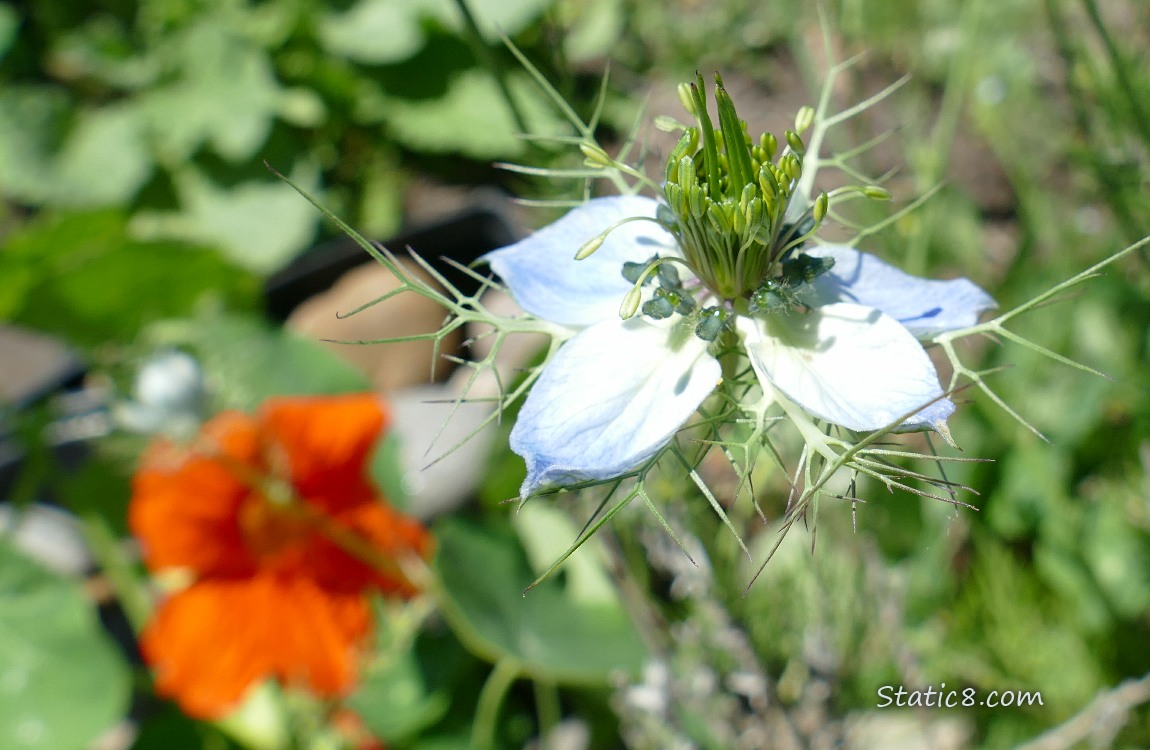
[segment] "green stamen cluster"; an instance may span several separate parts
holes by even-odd
[[[805,307],[798,294],[801,287],[814,281],[817,277],[830,270],[834,265],[834,258],[815,257],[804,254],[797,254],[780,262],[781,272],[777,277],[769,277],[750,295],[749,313],[785,311]]]
[[[671,259],[654,256],[645,263],[625,262],[622,271],[623,277],[634,285],[624,305],[629,314],[624,317],[629,317],[639,310],[637,306],[642,287],[654,279],[658,279],[658,285],[649,299],[642,303],[641,310],[644,315],[656,320],[666,319],[677,313],[690,319],[694,326],[695,335],[706,341],[714,341],[729,323],[731,316],[729,311],[716,306],[699,309],[693,294],[683,286],[679,273],[671,263]]]
[[[780,155],[778,139],[770,133],[764,133],[754,142],[741,119],[717,74],[715,94],[720,128],[714,128],[707,110],[703,78],[679,89],[685,105],[698,121],[698,127],[688,127],[667,160],[664,194],[676,221],[673,231],[677,234],[685,260],[709,290],[723,301],[749,298],[767,279],[778,274],[788,252],[802,244],[816,229],[827,211],[828,197],[822,193],[798,222],[788,223],[784,218],[803,171],[804,144],[799,133],[810,125],[811,111],[801,111],[794,130],[785,132],[786,147]]]

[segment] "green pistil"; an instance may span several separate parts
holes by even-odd
[[[783,223],[786,210],[802,174],[802,159],[805,148],[797,131],[786,131],[787,149],[776,159],[778,140],[768,132],[753,142],[720,78],[716,76],[715,96],[720,128],[714,128],[709,115],[702,76],[697,76],[696,82],[680,89],[685,104],[698,121],[698,126],[688,128],[667,159],[664,193],[675,220],[675,230],[687,262],[705,285],[720,300],[748,299],[765,279],[780,272],[778,265],[788,251],[800,247],[809,232],[794,233],[794,228]],[[819,215],[809,230],[813,232],[823,217]]]

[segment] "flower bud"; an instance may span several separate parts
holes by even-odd
[[[795,131],[787,130],[785,136],[788,147],[796,154],[800,156],[805,153],[805,144],[799,135]]]
[[[724,235],[731,233],[733,227],[730,219],[724,210],[723,204],[719,203],[711,203],[708,207],[706,213],[707,217],[715,231]]]
[[[885,201],[891,200],[892,197],[889,191],[883,188],[876,186],[864,186],[862,190],[863,195],[872,200]]]
[[[587,142],[580,143],[580,149],[586,158],[585,164],[588,166],[599,167],[612,167],[613,161],[605,151],[600,147],[594,144]]]
[[[689,212],[689,207],[686,200],[686,195],[681,186],[670,180],[669,179],[663,188],[668,207],[675,213],[679,215],[685,214]]]
[[[815,115],[815,110],[809,106],[802,106],[796,114],[795,127],[795,132],[801,134],[807,130],[813,123]]]
[[[685,130],[686,126],[673,117],[665,115],[659,115],[654,118],[654,124],[657,129],[663,132],[673,132]]]
[[[698,185],[693,185],[686,189],[691,216],[697,220],[702,217],[710,204],[710,199],[706,196],[702,187]]]
[[[829,195],[824,191],[819,194],[816,199],[812,211],[813,217],[816,223],[821,222],[826,215],[829,208]]]
[[[685,188],[696,185],[697,181],[696,166],[693,158],[688,155],[681,158],[678,163],[677,169],[678,177],[677,182]]]
[[[583,244],[575,255],[575,260],[583,260],[591,255],[600,248],[607,235],[601,234],[592,238]]]
[[[680,100],[686,111],[693,116],[696,114],[693,94],[691,88],[691,84],[684,82],[677,85],[677,93]]]
[[[778,146],[777,139],[772,133],[763,133],[760,138],[760,145],[766,153],[766,158],[762,161],[767,161],[773,159],[777,151]]]
[[[640,286],[633,286],[624,297],[619,310],[620,319],[627,320],[634,316],[639,310],[642,295]]]
[[[783,161],[783,169],[788,177],[792,180],[799,180],[802,173],[801,161],[797,156],[790,154],[788,158]]]

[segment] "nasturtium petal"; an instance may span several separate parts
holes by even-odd
[[[617,317],[620,303],[632,285],[621,274],[624,262],[643,262],[655,255],[679,255],[673,236],[652,221],[628,222],[612,230],[593,254],[581,261],[574,258],[584,244],[621,220],[633,217],[655,218],[658,202],[642,196],[614,196],[594,199],[572,210],[560,219],[512,245],[489,253],[485,257],[521,307],[530,314],[555,323],[580,327]]]
[[[857,431],[879,430],[921,406],[920,411],[902,424],[903,429],[930,426],[945,431],[945,420],[954,410],[954,405],[944,397],[933,363],[912,334],[895,319],[874,308],[847,303],[833,303],[802,314],[776,314],[740,324],[751,362],[759,377],[817,418]]]
[[[925,279],[908,274],[874,256],[844,245],[821,245],[805,251],[812,256],[835,258],[833,269],[812,282],[809,303],[815,306],[838,302],[847,302],[874,308],[895,319],[919,338],[928,338],[943,332],[975,325],[982,313],[997,306],[993,298],[972,282],[964,278],[945,280]]]
[[[524,404],[510,438],[512,449],[526,459],[527,475],[520,492],[524,498],[546,485],[613,478],[630,470],[665,446],[721,379],[721,367],[686,323],[656,325],[638,317],[625,321],[615,316],[584,330],[569,340],[546,366]]]

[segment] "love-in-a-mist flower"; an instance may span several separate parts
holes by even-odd
[[[407,596],[416,592],[398,562],[402,557],[427,555],[432,541],[423,527],[387,506],[366,476],[366,464],[387,418],[378,399],[370,395],[269,399],[256,416],[226,411],[206,423],[195,440],[185,445],[157,441],[146,454],[134,479],[129,516],[131,528],[142,544],[146,564],[154,572],[182,571],[191,583],[163,601],[140,637],[142,655],[155,671],[157,693],[174,698],[190,716],[216,718],[235,707],[250,686],[268,677],[322,696],[336,696],[350,689],[356,673],[357,649],[371,631],[370,592]]]
[[[712,127],[701,79],[680,91],[698,126],[687,128],[669,157],[659,197],[624,196],[593,199],[526,239],[487,255],[490,265],[525,312],[573,330],[534,383],[511,434],[511,448],[527,461],[524,498],[549,485],[617,477],[661,451],[734,367],[749,361],[765,396],[787,406],[798,405],[811,416],[854,431],[873,431],[895,424],[902,429],[935,429],[946,435],[946,420],[954,410],[919,339],[971,325],[995,302],[968,279],[937,281],[914,277],[847,245],[808,245],[828,211],[829,196],[807,197],[811,179],[804,180],[804,113],[782,147],[771,133],[752,141],[719,79],[715,85],[719,127]],[[870,187],[855,190],[878,197],[883,191]]]

